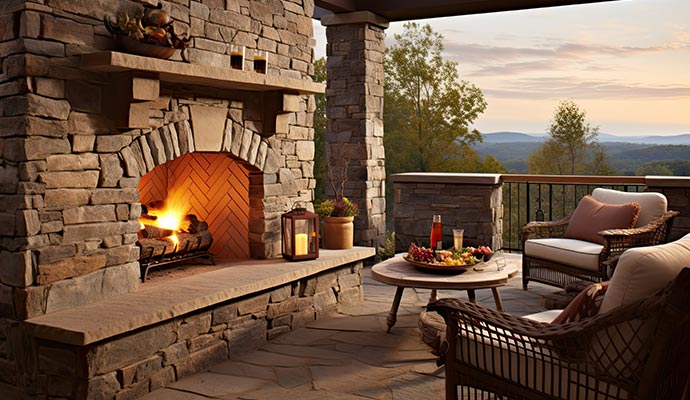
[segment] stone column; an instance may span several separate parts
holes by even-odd
[[[355,244],[366,246],[376,246],[384,242],[386,227],[385,204],[385,159],[383,142],[384,50],[385,29],[388,25],[388,21],[370,12],[325,15],[320,22],[327,27],[327,121],[327,180],[330,172],[337,188],[340,184],[342,172],[346,171],[344,195],[359,205],[361,214],[355,219]],[[334,195],[330,182],[325,182],[326,193],[330,196]]]

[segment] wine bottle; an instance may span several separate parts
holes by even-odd
[[[442,243],[442,230],[441,215],[434,215],[433,220],[430,237],[430,248],[433,250],[441,250],[443,246]]]

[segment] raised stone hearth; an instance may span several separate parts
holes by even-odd
[[[97,303],[25,320],[27,332],[37,339],[36,350],[42,372],[54,386],[48,388],[49,394],[88,399],[132,398],[140,396],[190,374],[202,371],[210,365],[257,347],[276,336],[338,311],[338,307],[362,302],[362,260],[375,254],[372,248],[355,248],[341,251],[323,250],[318,260],[299,262],[272,260],[230,263],[213,271],[173,280],[156,283],[135,292]]]

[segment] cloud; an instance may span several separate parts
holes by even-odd
[[[687,43],[676,43],[645,47],[623,46],[618,47],[614,46],[582,43],[567,43],[551,44],[539,47],[518,47],[489,45],[451,41],[447,42],[445,47],[444,56],[450,60],[457,61],[464,65],[472,65],[480,67],[473,75],[483,76],[492,75],[516,75],[524,72],[545,69],[552,72],[555,68],[565,68],[575,63],[585,68],[602,68],[587,64],[600,61],[604,58],[622,58],[645,54],[690,50],[690,39]],[[686,37],[678,34],[677,39]]]
[[[673,37],[677,40],[681,42],[690,42],[690,32],[684,31],[678,31],[680,32],[675,32],[673,33]]]
[[[673,98],[690,97],[690,86],[662,85],[647,85],[636,83],[630,84],[612,81],[594,80],[584,80],[574,77],[543,77],[541,78],[529,78],[513,80],[508,83],[503,84],[501,89],[483,89],[484,93],[489,96],[502,98],[527,99],[568,98],[599,99],[625,99]]]
[[[548,57],[552,55],[553,51],[549,49],[542,49],[525,47],[496,46],[473,43],[463,43],[452,41],[445,41],[444,55],[451,60],[456,60],[467,61],[480,64],[482,63],[505,62],[522,58],[531,57]]]
[[[480,69],[470,74],[472,76],[502,76],[515,75],[523,73],[529,73],[541,70],[552,70],[563,66],[568,63],[567,61],[555,59],[540,59],[540,60],[517,62],[501,64],[502,63],[496,63],[481,67]]]

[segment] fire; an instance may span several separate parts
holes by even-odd
[[[181,229],[185,217],[188,213],[190,208],[184,194],[172,191],[165,200],[162,208],[158,209],[152,208],[148,209],[148,216],[156,217],[155,219],[142,217],[140,221],[142,225],[146,224],[173,231],[172,235],[167,237],[177,246],[179,240],[176,233]]]
[[[186,212],[179,212],[178,210],[165,209],[161,210],[153,210],[149,211],[150,215],[158,216],[154,224],[160,228],[176,231],[180,228],[184,215],[186,215]]]
[[[173,235],[167,237],[167,239],[171,240],[174,245],[177,246],[179,243],[179,239],[177,235],[177,233],[173,233]]]

